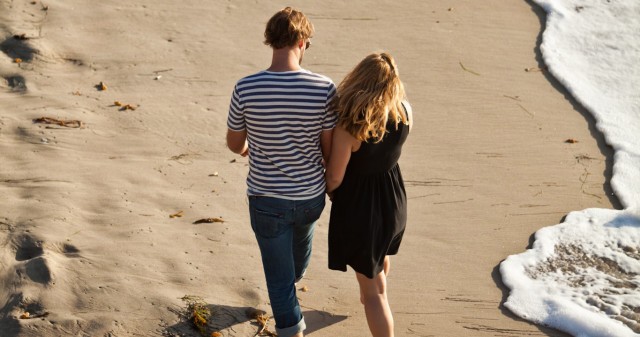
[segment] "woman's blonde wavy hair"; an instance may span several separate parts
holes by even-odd
[[[338,126],[342,127],[350,134],[360,141],[367,141],[371,140],[375,143],[380,142],[384,137],[388,120],[394,121],[397,130],[398,123],[408,124],[407,117],[401,102],[405,99],[405,92],[404,87],[399,77],[396,64],[392,56],[385,52],[369,54],[342,80],[337,89],[337,94],[330,103],[329,109],[336,112],[338,116]]]

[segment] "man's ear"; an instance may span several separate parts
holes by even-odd
[[[304,39],[300,39],[298,42],[298,48],[301,49],[302,49],[303,45],[305,45],[305,41]]]

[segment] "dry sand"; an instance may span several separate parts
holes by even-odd
[[[607,184],[612,154],[594,128],[593,120],[546,72],[526,69],[543,67],[538,49],[545,13],[526,1],[309,1],[279,2],[199,1],[0,1],[0,290],[0,336],[123,336],[198,335],[179,315],[185,309],[184,295],[200,296],[215,311],[209,326],[227,336],[253,336],[258,326],[244,314],[247,308],[269,309],[259,253],[249,225],[245,193],[246,160],[227,151],[224,141],[229,96],[236,79],[267,67],[271,52],[261,41],[267,17],[287,4],[304,10],[318,30],[303,65],[338,82],[367,53],[385,49],[395,55],[415,113],[415,127],[401,159],[410,204],[408,228],[400,254],[393,259],[389,290],[398,336],[566,336],[558,332],[518,319],[501,306],[508,293],[500,281],[498,265],[506,256],[524,251],[536,229],[558,223],[570,211],[593,207],[618,207]],[[368,336],[354,274],[327,270],[327,208],[317,227],[313,260],[299,294],[308,325],[308,336]],[[82,121],[82,129],[32,122],[39,117]],[[220,217],[226,222],[193,224],[198,218]],[[123,111],[114,101],[138,107]],[[39,318],[20,319],[26,311]],[[182,217],[169,217],[182,210]]]

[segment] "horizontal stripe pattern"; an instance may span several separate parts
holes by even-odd
[[[288,72],[273,72],[263,71],[246,77],[237,82],[231,98],[227,123],[229,129],[235,131],[247,130],[250,168],[247,179],[248,195],[263,195],[288,199],[308,199],[324,193],[325,186],[320,145],[320,135],[323,130],[329,130],[335,127],[337,116],[327,110],[328,104],[336,92],[335,84],[327,77],[304,70]]]

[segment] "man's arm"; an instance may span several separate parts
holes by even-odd
[[[241,131],[234,131],[228,128],[226,139],[228,148],[233,152],[239,154],[243,156],[247,156],[248,154],[247,134],[247,130],[245,129]]]

